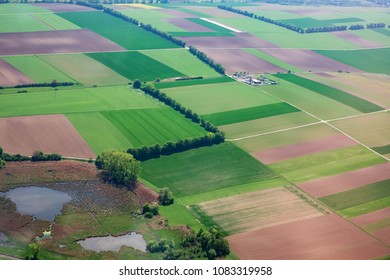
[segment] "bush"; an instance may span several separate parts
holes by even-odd
[[[167,188],[163,188],[159,190],[159,196],[158,198],[159,204],[166,206],[164,205],[169,205],[174,203],[173,193]]]
[[[47,154],[42,153],[44,152],[39,151],[35,151],[32,156],[31,159],[31,161],[35,162],[36,161],[58,161],[62,159],[61,155],[57,154],[59,153]]]
[[[0,158],[0,169],[2,169],[5,165],[5,161],[4,160]]]
[[[138,80],[138,79],[134,81],[133,84],[133,88],[138,89],[140,89],[142,84],[140,80]]]

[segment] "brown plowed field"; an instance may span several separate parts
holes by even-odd
[[[235,33],[235,37],[220,37],[216,36],[206,37],[179,37],[183,40],[189,45],[194,46],[198,48],[209,49],[207,48],[214,49],[212,48],[222,49],[237,48],[235,49],[244,48],[273,48],[278,46],[271,43],[256,37],[253,35],[246,33]]]
[[[241,259],[258,259],[295,260],[293,259],[304,260],[322,259],[329,260],[339,260],[343,259],[350,260],[360,260],[372,259],[390,254],[390,248],[381,243],[339,216],[332,214],[304,220],[239,234],[228,237],[229,244],[234,253],[238,255]]]
[[[121,51],[125,49],[107,39],[87,29],[82,29],[80,30],[46,31],[40,32],[30,32],[8,33],[4,33],[0,34],[0,55],[12,55],[35,54],[75,53],[90,52]]]
[[[180,18],[167,18],[169,19],[164,19],[168,22],[179,27],[180,28],[187,30],[189,32],[214,32],[214,31],[210,29],[203,26],[197,24],[188,20]]]
[[[385,228],[375,232],[374,235],[375,236],[382,240],[383,241],[390,245],[390,227],[386,227],[388,228]]]
[[[328,137],[314,140],[276,148],[271,149],[259,152],[251,153],[254,157],[267,164],[269,164],[280,161],[285,160],[292,158],[306,155],[324,151],[334,149],[356,145],[357,143],[348,137],[342,134],[339,134]]]
[[[5,61],[1,59],[0,60],[0,70],[1,68],[0,75],[0,86],[12,86],[24,84],[31,84],[34,82],[33,81],[22,73],[17,69]]]
[[[343,32],[333,32],[332,34],[336,35],[337,36],[353,43],[364,48],[370,48],[383,47],[383,46],[374,42],[370,41],[351,33],[346,31],[341,31]]]
[[[67,118],[63,115],[45,115],[43,116],[35,116],[0,118],[0,145],[6,153],[14,154],[19,153],[25,155],[32,155],[33,152],[38,150],[47,153],[58,153],[64,156],[86,158],[94,158],[95,155]]]
[[[380,181],[382,181],[390,178],[390,162],[381,164],[369,167],[340,174],[317,179],[299,184],[298,187],[315,197],[321,197],[356,188]]]
[[[282,71],[286,71],[285,70],[277,66],[250,54],[242,50],[238,49],[205,49],[204,51],[209,57],[213,59],[218,63],[222,64],[225,68],[227,73],[232,74],[235,72],[239,72],[244,71],[254,73],[274,73]]]
[[[52,3],[33,3],[35,4],[31,4],[31,5],[40,7],[48,9],[54,12],[74,12],[93,11],[98,11],[94,9],[84,6],[76,5],[72,4]]]
[[[359,225],[360,226],[369,225],[367,224],[373,223],[379,221],[383,219],[390,218],[390,207],[387,208],[379,210],[366,214],[353,218],[349,219],[353,222]]]
[[[361,70],[339,62],[329,58],[321,55],[313,51],[309,50],[287,49],[262,49],[260,50],[270,55],[287,63],[297,67],[305,71],[322,72],[330,71],[333,72],[339,71],[339,70],[351,72],[363,72]]]

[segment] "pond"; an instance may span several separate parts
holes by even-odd
[[[113,251],[118,252],[122,246],[126,246],[130,247],[146,252],[146,241],[144,240],[142,235],[135,232],[121,236],[113,237],[114,236],[96,237],[87,238],[78,242],[83,248],[97,252],[106,251]]]
[[[6,198],[7,197],[16,204],[17,211],[22,214],[30,215],[36,218],[44,220],[53,221],[56,215],[60,214],[64,204],[70,201],[71,197],[66,193],[48,188],[31,186],[29,187],[21,187],[13,189],[3,194]]]

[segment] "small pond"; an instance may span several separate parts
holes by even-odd
[[[114,236],[96,237],[87,238],[78,242],[83,248],[97,252],[106,251],[113,251],[118,252],[122,246],[126,246],[130,247],[146,252],[146,241],[144,240],[142,235],[134,232],[121,236],[113,237]]]
[[[30,215],[36,218],[44,220],[53,221],[56,215],[60,214],[64,204],[70,201],[71,197],[66,193],[48,188],[31,186],[29,187],[22,187],[16,188],[2,194],[10,199],[16,204],[17,211],[22,214]]]

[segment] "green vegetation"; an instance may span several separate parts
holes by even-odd
[[[26,14],[45,13],[52,12],[44,8],[27,4],[20,5],[19,3],[6,3],[8,4],[4,4],[0,5],[0,14],[11,14],[15,15],[16,14]]]
[[[204,147],[164,157],[143,162],[141,177],[157,186],[169,186],[176,197],[180,197],[202,193],[231,186],[236,185],[273,178],[277,176],[271,170],[229,142],[211,147]]]
[[[306,28],[328,26],[332,26],[332,24],[330,21],[326,21],[324,22],[321,20],[319,20],[311,18],[306,17],[306,18],[285,19],[279,21],[284,23],[289,24],[302,28]]]
[[[390,154],[390,144],[382,146],[379,147],[377,147],[371,148],[375,151],[381,154]]]
[[[390,226],[390,218],[385,218],[387,219],[380,220],[376,222],[372,223],[371,223],[368,225],[364,226],[364,229],[369,232],[373,232],[386,228]]]
[[[217,126],[224,125],[252,120],[257,119],[286,114],[300,111],[300,110],[286,103],[274,103],[276,104],[271,104],[255,107],[248,108],[211,114],[201,116],[212,123]]]
[[[260,58],[273,64],[277,66],[285,69],[289,71],[298,72],[302,72],[302,70],[301,69],[289,64],[282,61],[259,50],[255,49],[244,49],[244,51],[245,51]]]
[[[291,74],[275,74],[274,76],[281,79],[288,81],[313,91],[327,97],[360,111],[360,112],[367,113],[376,111],[383,110],[383,108],[376,105],[358,97],[332,87],[304,78]]]
[[[200,18],[190,18],[186,19],[197,24],[215,31],[215,32],[226,33],[231,33],[232,31],[228,29],[210,22],[204,20]]]
[[[380,49],[353,50],[346,51],[326,50],[315,51],[321,54],[344,63],[363,70],[374,73],[389,73],[389,64],[387,59],[390,55],[390,48],[384,48]]]
[[[362,146],[351,146],[353,147],[344,148],[321,152],[305,156],[295,158],[275,163],[268,165],[276,172],[297,183],[303,182],[322,177],[343,173],[349,171],[355,170],[381,163],[386,162],[386,160],[379,156],[374,154],[369,150]]]
[[[186,206],[185,206],[179,202],[175,202],[174,204],[168,206],[160,207],[159,211],[161,215],[165,217],[168,221],[169,226],[187,225],[191,227],[191,228],[195,230],[199,230],[201,228],[205,226],[200,223],[200,221],[196,219]]]
[[[38,20],[31,15],[25,14],[19,14],[17,15],[1,15],[0,20],[0,33],[11,32],[28,32],[43,31],[47,31],[52,30],[51,28]]]
[[[173,193],[167,188],[163,188],[159,190],[159,196],[158,198],[159,204],[166,206],[174,203]]]
[[[43,14],[35,14],[34,17],[43,22],[50,27],[55,30],[71,30],[80,29],[80,27],[74,24],[55,14],[51,13],[47,13]]]
[[[139,52],[108,52],[104,53],[88,53],[87,55],[112,69],[123,76],[131,80],[137,79],[137,78],[143,81],[151,81],[160,78],[162,79],[167,78],[184,76],[184,73],[179,72],[172,68]]]
[[[376,200],[361,204],[348,208],[339,211],[340,214],[347,218],[357,217],[358,216],[376,211],[377,210],[383,209],[389,207],[390,207],[390,196],[387,196]]]
[[[139,147],[144,145],[163,144],[168,141],[171,141],[205,135],[205,131],[201,127],[196,125],[173,110],[162,108],[161,109],[131,110],[126,110],[122,111],[118,110],[101,112],[103,116],[113,124],[129,141],[135,147]]]
[[[172,48],[177,48],[178,46],[173,43],[158,36],[150,32],[148,32],[128,22],[99,11],[92,11],[90,12],[81,12],[59,13],[58,15],[75,24],[83,28],[89,29],[105,37],[129,50],[155,49]]]
[[[169,32],[172,36],[181,37],[233,37],[235,36],[234,33],[230,32]]]
[[[172,88],[177,87],[181,87],[198,85],[211,84],[233,82],[235,81],[231,78],[227,76],[221,76],[214,78],[198,79],[184,80],[172,82],[163,82],[155,83],[155,87],[158,89]]]
[[[376,28],[378,29],[374,29],[374,31],[385,35],[390,36],[390,30],[382,28]]]

